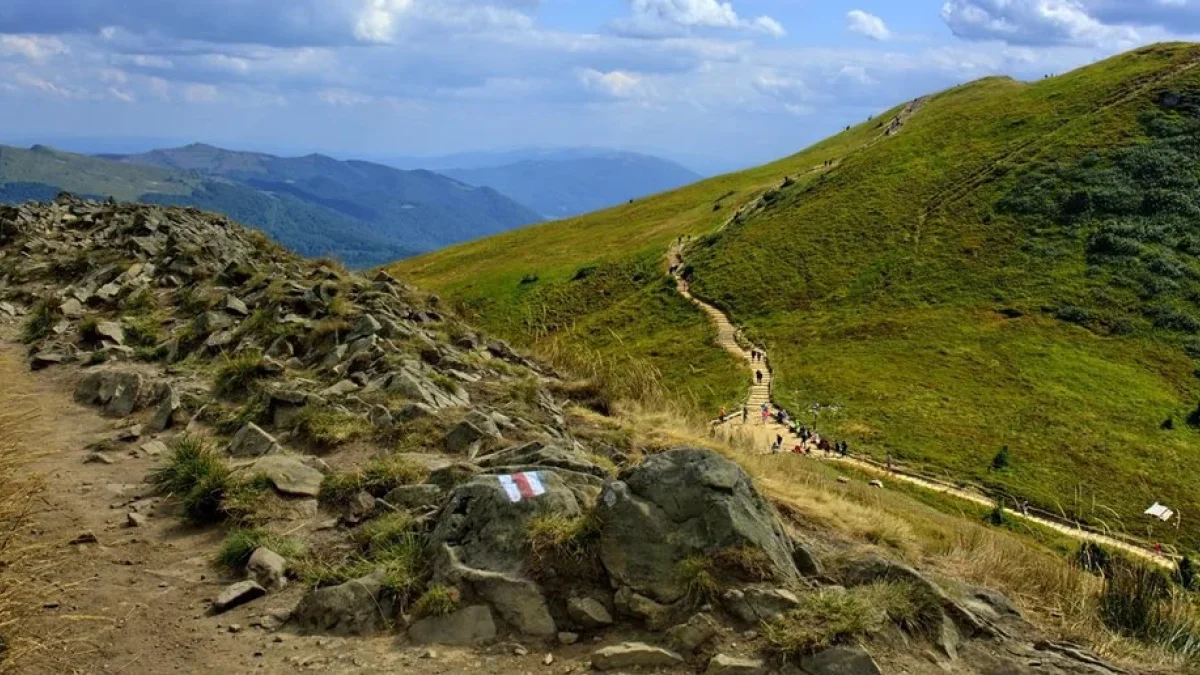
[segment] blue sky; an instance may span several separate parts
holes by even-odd
[[[780,157],[904,100],[990,74],[1032,78],[1072,68],[1139,45],[1200,34],[1200,0],[498,0],[1,0],[0,5],[0,141],[121,150],[163,143],[201,141],[238,148],[376,158],[523,147],[602,146],[652,152],[684,160],[733,167]]]

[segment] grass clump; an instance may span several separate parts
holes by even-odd
[[[531,568],[536,575],[554,570],[570,574],[594,574],[598,556],[597,549],[600,531],[600,522],[595,513],[577,516],[549,513],[531,519],[528,525],[528,535]]]
[[[764,624],[763,634],[768,650],[784,661],[792,661],[876,630],[881,626],[881,614],[865,601],[861,593],[843,591],[824,590],[802,595],[800,606],[774,621]]]
[[[261,352],[256,350],[250,350],[232,358],[226,358],[215,374],[214,391],[218,396],[227,397],[235,397],[245,395],[253,390],[257,382],[269,376],[270,372],[265,358]]]
[[[340,584],[374,574],[380,574],[385,589],[403,605],[407,604],[426,583],[430,570],[420,535],[414,531],[411,517],[395,514],[366,524],[353,536],[358,548],[348,556],[329,553],[311,555],[297,561],[295,566],[301,579],[313,588]]]
[[[458,589],[441,585],[433,585],[428,588],[414,604],[413,609],[413,616],[419,618],[445,616],[457,611],[461,604],[461,595]]]
[[[677,565],[676,573],[687,594],[688,598],[694,603],[710,602],[718,597],[722,586],[717,579],[712,561],[707,556],[693,556],[680,561]]]
[[[1100,616],[1105,625],[1116,633],[1156,645],[1190,659],[1200,658],[1200,628],[1195,601],[1187,591],[1173,584],[1169,575],[1165,571],[1123,559],[1116,559],[1105,578],[1099,601]]]
[[[183,506],[186,517],[193,522],[202,523],[215,522],[224,519],[227,515],[223,508],[223,500],[236,486],[231,470],[217,451],[203,440],[194,436],[182,435],[173,440],[171,446],[171,454],[166,465],[154,471],[149,479],[159,492],[177,497]]]
[[[362,417],[328,407],[315,405],[308,405],[295,418],[295,429],[298,434],[321,448],[331,449],[368,436],[372,433],[373,428],[369,422]]]
[[[148,313],[137,316],[127,317],[123,323],[123,327],[127,344],[137,349],[154,347],[162,342],[162,316],[152,313]]]
[[[51,299],[42,299],[33,306],[23,326],[22,333],[22,341],[27,344],[38,342],[46,338],[50,333],[60,316],[59,310]]]
[[[332,506],[343,506],[348,504],[358,492],[366,492],[377,498],[382,497],[397,487],[422,483],[429,477],[429,471],[425,467],[401,456],[387,456],[374,459],[360,470],[328,474],[323,481],[320,494],[320,502]]]
[[[303,551],[303,544],[295,538],[277,535],[261,528],[238,528],[228,534],[217,556],[218,563],[233,570],[240,570],[247,564],[254,551],[262,546],[286,558],[295,557]]]

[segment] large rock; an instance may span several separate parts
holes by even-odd
[[[146,388],[144,379],[139,373],[107,370],[89,372],[77,385],[74,395],[75,400],[81,404],[101,406],[105,415],[115,417],[127,417],[141,405],[141,398]]]
[[[538,472],[537,480],[546,492],[538,496],[521,495],[516,502],[496,475],[480,475],[454,488],[442,509],[430,537],[430,548],[434,557],[435,580],[468,588],[491,605],[511,627],[523,633],[540,636],[554,636],[557,629],[544,596],[538,584],[524,576],[528,552],[527,547],[529,524],[536,517],[547,514],[575,517],[583,514],[583,508],[573,491],[552,471]]]
[[[439,644],[455,646],[471,646],[494,640],[498,632],[490,610],[486,605],[476,605],[464,608],[446,616],[425,618],[417,621],[409,628],[408,635],[415,642],[425,644]]]
[[[292,619],[302,631],[338,635],[364,635],[376,632],[385,626],[390,618],[392,610],[390,603],[384,595],[382,583],[376,574],[336,586],[318,589],[307,594],[299,603],[292,615]]]
[[[808,675],[881,675],[881,672],[869,653],[859,647],[846,647],[840,646],[831,648],[814,655],[801,659],[800,666],[802,672]]]
[[[842,580],[848,586],[857,586],[880,582],[897,582],[910,584],[920,592],[927,594],[935,604],[939,604],[945,613],[959,629],[969,636],[999,637],[1005,635],[1005,631],[994,622],[975,612],[970,603],[959,602],[952,598],[938,585],[914,569],[905,565],[874,556],[869,556],[852,562],[842,571]]]
[[[235,457],[259,457],[280,451],[280,446],[272,436],[252,422],[248,422],[236,433],[228,448],[229,454]]]
[[[443,443],[445,450],[450,453],[457,454],[465,453],[473,445],[486,437],[486,433],[470,421],[464,420],[455,425],[445,436]]]
[[[686,655],[689,655],[719,634],[720,628],[716,621],[709,614],[703,613],[694,614],[686,623],[675,626],[666,632],[667,644],[674,650]]]
[[[389,492],[384,498],[387,503],[394,507],[412,510],[417,510],[440,506],[446,491],[437,485],[428,484],[402,486],[398,487]]]
[[[696,449],[680,449],[650,457],[643,464],[622,474],[621,479],[606,486],[598,508],[603,523],[600,542],[601,559],[613,581],[660,602],[673,603],[686,595],[686,583],[677,573],[679,562],[691,557],[711,555],[721,550],[735,547],[759,549],[766,554],[777,582],[786,583],[800,579],[792,557],[793,547],[773,507],[757,492],[749,476],[734,463],[711,451]]]
[[[592,664],[595,669],[601,671],[611,671],[635,668],[664,668],[683,664],[684,660],[680,655],[668,650],[638,642],[629,642],[621,644],[602,648],[592,654]]]
[[[279,454],[265,456],[257,460],[251,467],[252,474],[260,474],[269,479],[278,492],[287,495],[307,497],[318,497],[324,476],[321,472],[308,466],[294,456]]]
[[[185,424],[184,413],[180,396],[172,385],[164,383],[159,388],[157,396],[158,402],[153,416],[146,426],[146,433],[153,435],[179,424]]]

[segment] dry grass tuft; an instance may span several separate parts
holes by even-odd
[[[20,537],[20,533],[28,531],[34,497],[41,491],[41,482],[25,473],[30,457],[27,450],[19,442],[18,430],[30,421],[32,413],[28,405],[16,393],[0,390],[0,672],[17,672],[40,648],[45,637],[27,633],[29,615],[37,600],[30,583],[36,571],[46,565],[38,550]]]

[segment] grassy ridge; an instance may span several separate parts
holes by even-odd
[[[701,237],[691,253],[695,292],[724,308],[773,352],[778,399],[798,411],[815,401],[841,405],[821,426],[860,450],[881,456],[888,453],[1029,498],[1044,507],[1145,533],[1141,510],[1157,499],[1184,512],[1183,530],[1154,533],[1194,548],[1200,541],[1200,521],[1190,522],[1200,503],[1188,480],[1200,474],[1200,435],[1183,423],[1200,396],[1190,342],[1200,268],[1179,225],[1161,224],[1162,207],[1131,215],[1091,206],[1086,219],[1067,218],[1060,208],[1079,190],[1107,199],[1105,191],[1149,191],[1140,169],[1125,172],[1120,149],[1151,141],[1146,121],[1168,92],[1200,92],[1199,48],[1160,44],[1061,76],[1029,84],[993,77],[931,96],[896,136],[884,138],[877,119],[779,162],[582,218],[539,226],[401,263],[397,271],[466,305],[484,325],[531,345],[568,338],[620,358],[652,358],[657,365],[691,358],[702,325],[687,321],[615,320],[619,315],[664,312],[646,301],[662,274],[644,274],[679,234]],[[711,392],[691,399],[704,406],[737,399],[739,377],[703,367],[693,372],[671,372],[667,384],[679,392]],[[722,228],[734,208],[764,194],[769,203]],[[604,287],[575,278],[589,264],[613,271]],[[1097,232],[1129,255],[1122,259],[1098,258]],[[1012,449],[1012,467],[990,472],[990,459],[1006,444]],[[1014,208],[1029,194],[1047,208]],[[580,326],[607,326],[612,332],[580,330]],[[1192,141],[1182,136],[1165,142],[1183,146]],[[1184,174],[1197,164],[1185,153]],[[536,310],[553,297],[553,312]]]

